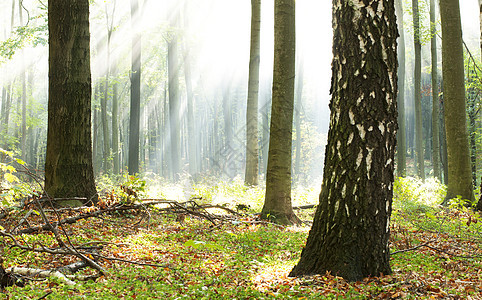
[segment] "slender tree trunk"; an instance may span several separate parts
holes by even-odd
[[[177,33],[178,27],[177,13],[171,24],[173,28],[174,32],[171,37],[168,44],[168,57],[169,97],[169,106],[170,134],[171,138],[170,142],[172,170],[172,177],[174,181],[178,181],[181,170],[180,163],[181,165],[181,138],[180,133],[181,129],[180,116],[180,106],[179,83],[179,60],[178,37]]]
[[[100,98],[101,108],[101,119],[103,138],[103,153],[102,157],[103,162],[102,164],[104,173],[108,174],[110,169],[109,164],[110,153],[109,138],[108,120],[107,113],[108,89],[108,79],[109,75],[107,70],[105,77],[105,82],[101,84],[101,94]]]
[[[34,147],[34,143],[35,139],[34,133],[33,126],[28,126],[27,129],[27,158],[26,162],[31,166],[29,167],[34,167],[34,164],[36,155]],[[28,72],[27,81],[27,98],[28,106],[29,104],[32,108],[32,92],[34,80],[34,73],[32,72]],[[28,113],[30,118],[34,118],[35,112],[31,109]]]
[[[480,37],[481,59],[482,61],[482,0],[479,0],[479,6],[480,12],[479,16],[480,22],[480,35],[481,33]]]
[[[466,119],[465,92],[464,63],[463,56],[462,33],[459,2],[458,0],[440,0],[440,7],[442,30],[442,67],[444,86],[444,103],[445,107],[444,111],[447,143],[448,163],[448,183],[446,199],[455,198],[458,194],[464,199],[474,200],[470,161],[470,156],[467,132]]]
[[[293,211],[291,199],[291,172],[293,115],[294,97],[295,67],[295,0],[275,0],[275,17],[274,32],[275,36],[272,99],[272,103],[268,159],[265,202],[261,214],[261,218],[272,220],[281,224],[300,223]]]
[[[423,181],[425,178],[424,157],[423,136],[422,117],[421,88],[421,49],[420,34],[419,13],[418,0],[412,0],[413,21],[414,33],[415,64],[414,69],[414,88],[415,110],[415,115],[416,128],[415,132],[416,136],[416,149],[417,165],[418,175]]]
[[[7,90],[4,85],[2,88],[2,99],[0,119],[0,135],[3,137],[7,136],[6,135],[6,128],[7,128],[4,123],[4,121],[6,117],[6,113],[7,95]],[[3,141],[4,140],[0,139],[0,146],[3,146]],[[5,133],[4,131],[5,129]]]
[[[148,119],[147,123],[148,129],[148,159],[149,169],[151,172],[155,172],[157,168],[156,167],[156,152],[158,151],[157,144],[157,138],[158,132],[157,134],[156,117],[156,112],[157,110],[155,106],[154,109],[149,112],[151,113],[148,113]]]
[[[112,97],[112,138],[113,160],[113,174],[120,174],[120,162],[119,133],[119,129],[118,120],[119,116],[118,91],[118,84],[116,80],[113,84],[112,91],[113,92]],[[118,69],[117,68],[113,66],[112,71],[115,77]]]
[[[301,154],[301,118],[302,102],[302,98],[304,75],[304,60],[299,56],[298,62],[297,78],[296,94],[295,101],[296,108],[295,106],[295,115],[294,120],[296,131],[295,159],[294,175],[298,182],[300,179],[301,172],[300,167],[302,159]]]
[[[263,98],[265,103],[261,110],[262,120],[262,139],[261,146],[262,144],[261,150],[262,172],[264,174],[264,178],[266,179],[268,155],[270,128],[269,127],[270,122],[271,100],[271,88],[269,91]]]
[[[245,181],[245,185],[253,186],[258,184],[259,163],[258,146],[258,106],[259,84],[260,47],[261,9],[261,0],[251,0],[251,31],[250,52],[249,71],[247,108],[246,117],[246,158]]]
[[[398,94],[397,98],[398,104],[398,117],[399,129],[397,135],[397,169],[399,177],[406,177],[406,128],[405,105],[405,43],[403,9],[403,5],[402,0],[397,0],[395,1],[397,16],[397,22],[399,30],[398,57],[399,68],[398,69]]]
[[[111,126],[112,130],[111,135],[112,143],[112,147],[109,147],[109,158],[112,150],[112,158],[113,174],[120,174],[119,141],[119,133],[118,116],[119,112],[118,105],[118,80],[114,80],[112,84],[112,108],[111,106],[112,115]],[[107,2],[105,5],[106,20],[107,32],[107,55],[108,69],[106,75],[106,84],[105,98],[107,99],[109,83],[109,76],[112,74],[115,78],[117,75],[117,54],[114,58],[114,61],[112,61],[111,56],[111,46],[112,36],[114,33],[114,16],[116,8],[116,0],[112,1],[112,10],[110,16]]]
[[[89,11],[89,0],[48,0],[49,51],[49,90],[47,148],[45,168],[45,189],[50,197],[85,197],[89,201],[95,200],[96,192],[92,162],[91,118],[91,87],[90,54]]]
[[[223,93],[223,108],[224,130],[224,144],[222,153],[223,155],[222,170],[226,176],[227,175],[230,180],[235,176],[234,173],[236,169],[236,163],[233,159],[234,154],[233,141],[233,122],[231,100],[232,102],[231,95],[232,93],[229,85],[225,85]]]
[[[4,124],[4,131],[5,137],[8,137],[9,129],[9,125],[11,108],[13,99],[13,94],[12,85],[14,84],[13,82],[7,86],[7,96],[5,105],[4,116],[4,120],[3,118]],[[9,144],[7,139],[6,138],[4,148],[7,149],[9,148]]]
[[[26,75],[27,71],[26,69],[24,53],[23,49],[21,49],[21,60],[22,74],[20,75],[22,88],[21,103],[21,123],[20,144],[21,156],[24,161],[26,161],[27,147],[26,141],[27,139],[27,98]],[[21,4],[22,0],[19,0],[18,4],[19,8],[19,20],[21,25],[23,26],[23,12],[22,14],[23,9]]]
[[[431,32],[432,36],[431,41],[431,52],[432,70],[431,74],[432,84],[432,134],[433,140],[432,140],[434,176],[438,179],[441,180],[440,165],[440,142],[439,137],[440,135],[439,130],[440,126],[439,123],[439,119],[440,111],[439,113],[438,76],[438,71],[437,64],[438,66],[437,50],[436,21],[435,0],[430,0],[430,14]]]
[[[214,98],[213,111],[213,117],[209,119],[213,120],[213,130],[211,136],[211,148],[209,152],[213,155],[214,155],[214,159],[212,161],[212,167],[215,168],[217,172],[220,172],[220,155],[219,128],[219,124],[217,121],[219,117],[218,112],[218,101],[219,101],[217,97]]]
[[[442,133],[441,131],[441,145],[442,149],[441,154],[442,169],[443,175],[443,183],[448,186],[448,163],[447,142],[445,125],[445,121],[444,117],[440,119]],[[443,80],[444,79],[440,80],[441,93],[439,97],[441,113],[442,117],[443,116],[445,116],[445,111],[444,100],[443,93],[444,95],[443,86]]]
[[[163,171],[163,176],[166,178],[171,178],[172,171],[172,167],[171,152],[172,151],[170,143],[171,142],[170,131],[171,133],[170,127],[169,108],[168,91],[168,87],[169,83],[167,82],[165,85],[163,102],[164,106],[163,113],[164,111],[164,122],[163,127],[166,134],[164,135],[163,144],[164,157],[163,164],[165,161],[165,167]]]
[[[139,157],[140,135],[139,133],[140,129],[140,90],[141,68],[141,35],[139,27],[140,25],[140,12],[138,0],[131,0],[131,26],[133,31],[132,38],[132,58],[131,81],[131,93],[130,112],[129,135],[128,174],[134,174],[139,173]]]
[[[331,114],[320,202],[314,217],[314,222],[309,234],[306,245],[301,254],[301,259],[291,272],[290,276],[325,274],[328,270],[333,275],[341,276],[350,281],[356,281],[369,276],[387,275],[391,273],[389,262],[389,222],[393,192],[394,157],[396,142],[397,120],[396,102],[397,82],[397,62],[396,45],[397,31],[395,17],[394,1],[388,0],[373,1],[368,4],[346,0],[334,1],[332,25],[334,29],[331,98]]]
[[[93,112],[92,131],[93,139],[92,143],[93,159],[93,163],[94,173],[98,175],[100,165],[98,159],[99,161],[98,148],[98,112],[97,105],[93,104]],[[94,96],[98,95],[97,94],[96,89],[97,91],[97,85],[94,89]]]
[[[184,52],[184,71],[186,87],[187,103],[187,122],[188,144],[188,151],[189,171],[190,175],[194,176],[199,170],[198,168],[197,155],[198,150],[197,141],[197,137],[194,114],[195,105],[195,101],[192,84],[191,65],[191,55],[188,43],[187,36],[185,35],[183,40]],[[183,22],[184,30],[186,33],[189,29],[189,21],[188,17],[184,17]],[[189,12],[188,5],[190,1],[186,1],[185,4],[184,10],[186,14]]]

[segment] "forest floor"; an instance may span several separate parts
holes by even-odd
[[[259,222],[251,211],[239,214],[216,208],[198,210],[198,216],[187,211],[171,210],[156,207],[112,211],[59,226],[60,239],[68,245],[73,244],[80,250],[91,249],[92,253],[87,255],[105,269],[104,276],[92,268],[84,268],[75,274],[72,285],[52,276],[45,278],[33,275],[23,278],[25,287],[9,286],[0,295],[0,299],[338,299],[482,299],[482,217],[470,209],[453,207],[443,208],[416,201],[428,195],[415,190],[412,183],[400,182],[394,186],[399,191],[394,200],[390,241],[392,274],[370,278],[357,282],[349,282],[330,274],[291,279],[288,274],[299,258],[311,225],[285,227]],[[51,270],[79,261],[76,255],[54,254],[30,251],[13,245],[10,237],[0,237],[3,245],[3,265],[7,270],[11,267]],[[58,249],[59,241],[52,232],[48,230],[14,236],[19,245],[40,249]],[[47,217],[53,220],[63,219],[89,213],[117,205],[110,195],[96,208],[86,208],[81,211],[66,210],[54,212],[46,210]],[[0,221],[2,232],[9,232],[26,214],[14,211]],[[45,224],[34,209],[21,228],[27,228]],[[300,214],[305,219],[309,219],[314,210],[303,210]],[[83,281],[80,275],[91,276],[89,280]]]

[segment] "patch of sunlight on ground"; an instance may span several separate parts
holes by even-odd
[[[289,232],[297,233],[298,232],[308,233],[311,228],[311,223],[310,225],[300,226],[295,225],[287,227],[286,228],[285,230]]]
[[[289,261],[291,262],[279,262],[270,264],[260,265],[258,271],[253,274],[251,278],[251,282],[255,285],[257,290],[263,291],[268,290],[271,286],[290,281],[295,279],[287,276],[293,268],[297,262]]]

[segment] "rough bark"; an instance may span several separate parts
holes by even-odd
[[[413,21],[414,35],[414,50],[415,54],[414,71],[414,88],[415,110],[415,125],[416,145],[417,171],[418,171],[417,175],[423,180],[425,179],[424,156],[423,137],[421,92],[421,47],[420,34],[421,36],[420,28],[418,0],[412,0]]]
[[[259,154],[258,143],[258,107],[259,85],[260,46],[261,5],[261,0],[251,0],[251,34],[250,55],[249,68],[248,91],[246,121],[246,160],[245,181],[245,185],[253,186],[258,184]]]
[[[431,41],[431,61],[432,65],[431,69],[432,93],[432,151],[434,175],[437,179],[441,180],[440,161],[440,143],[439,134],[440,136],[439,127],[440,129],[439,120],[439,99],[438,90],[439,92],[438,83],[438,71],[437,67],[438,63],[437,52],[436,21],[435,14],[436,16],[435,7],[435,0],[430,0],[430,16],[431,32],[432,36]]]
[[[141,34],[139,28],[140,20],[139,15],[140,13],[138,0],[131,0],[131,27],[133,31],[132,38],[132,54],[131,79],[130,113],[129,126],[129,140],[128,163],[128,170],[129,174],[134,174],[139,173],[139,165],[140,127],[140,90],[141,68]]]
[[[91,87],[90,54],[89,11],[89,0],[74,0],[70,1],[56,0],[48,0],[49,54],[49,88],[47,148],[45,170],[45,188],[50,197],[81,197],[92,200],[96,193],[92,163],[91,124]]]
[[[446,199],[455,198],[458,194],[464,199],[474,200],[470,160],[470,156],[466,121],[465,90],[464,68],[462,34],[459,0],[440,0],[440,9],[442,29],[442,68],[444,87],[444,111],[448,164],[448,182]]]
[[[260,217],[282,224],[298,223],[300,221],[293,212],[291,200],[291,170],[292,148],[292,133],[293,117],[295,70],[295,0],[275,0],[275,16],[274,33],[275,37],[274,48],[274,57],[270,135],[266,184],[266,193],[264,205]]]
[[[392,203],[397,122],[396,100],[397,84],[397,58],[396,47],[397,29],[395,20],[394,1],[388,0],[373,1],[366,5],[363,1],[344,0],[334,1],[333,14],[333,28],[334,32],[331,93],[332,97],[330,105],[331,114],[320,202],[315,214],[314,222],[300,260],[291,272],[290,276],[331,273],[352,281],[360,280],[365,277],[391,273],[389,262],[389,220]]]
[[[405,39],[404,30],[403,5],[402,0],[396,0],[395,6],[396,4],[397,21],[399,33],[398,52],[398,62],[399,66],[398,71],[398,93],[397,97],[398,107],[398,119],[399,129],[397,135],[397,169],[399,177],[406,177],[406,129],[405,125],[406,121],[405,116]]]

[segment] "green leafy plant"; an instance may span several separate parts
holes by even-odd
[[[15,197],[19,194],[24,190],[24,186],[21,182],[17,175],[17,169],[14,164],[25,165],[26,163],[20,159],[14,157],[14,153],[0,148],[0,197],[2,205],[7,206],[12,204]]]

